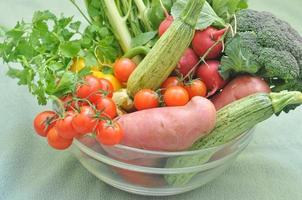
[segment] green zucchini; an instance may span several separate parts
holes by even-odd
[[[199,140],[192,146],[190,150],[196,150],[213,147],[227,143],[231,141],[261,122],[269,118],[274,114],[278,114],[289,107],[294,105],[294,106],[302,104],[302,92],[292,92],[282,91],[284,92],[266,94],[262,93],[256,94],[250,96],[234,102],[217,112],[217,121],[214,130],[207,136]],[[215,152],[212,151],[205,154],[190,156],[184,156],[168,159],[166,164],[166,168],[182,168],[195,166],[199,166],[208,161]],[[168,183],[172,185],[183,185],[189,182],[197,173],[188,173],[186,174],[180,174],[166,175],[165,178]]]
[[[190,44],[194,35],[195,30],[195,26],[200,15],[200,13],[204,4],[205,0],[188,0],[188,2],[182,13],[180,17],[174,21],[170,28],[167,31],[157,42],[151,50],[138,66],[134,72],[130,75],[127,85],[127,89],[129,94],[133,97],[136,93],[142,89],[150,89],[157,90],[164,81],[171,73],[175,68],[179,60],[183,54],[185,50]]]

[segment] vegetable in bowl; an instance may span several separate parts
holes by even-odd
[[[301,36],[286,23],[269,14],[247,9],[246,1],[198,0],[178,0],[174,1],[136,0],[131,1],[109,0],[85,0],[89,16],[77,5],[75,0],[70,0],[85,17],[89,24],[84,30],[80,29],[80,22],[73,22],[72,18],[57,17],[48,11],[35,13],[31,23],[20,22],[11,30],[5,32],[0,48],[0,55],[7,64],[20,62],[21,66],[9,68],[8,75],[19,80],[19,84],[27,85],[31,93],[38,97],[38,103],[43,105],[52,100],[55,105],[54,111],[49,111],[36,117],[37,134],[47,138],[50,146],[60,150],[67,149],[72,143],[87,136],[101,144],[94,144],[95,149],[103,149],[109,157],[114,157],[130,165],[145,159],[135,154],[125,154],[107,150],[114,149],[116,144],[123,144],[125,148],[135,148],[139,151],[170,153],[180,153],[185,150],[196,151],[234,141],[251,128],[275,114],[290,110],[301,104]],[[159,161],[170,170],[190,166],[201,166],[214,156],[215,151],[208,154],[190,158],[173,156]],[[161,180],[165,179],[167,184],[185,186],[196,174],[188,170],[180,175],[169,172],[164,175],[157,175]],[[127,178],[128,171],[110,169]],[[142,177],[134,171],[129,170],[134,177]]]

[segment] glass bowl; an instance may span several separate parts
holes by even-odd
[[[194,151],[172,152],[168,152],[150,151],[128,147],[122,145],[118,145],[111,147],[100,145],[92,135],[87,135],[75,141],[72,149],[75,155],[84,167],[98,178],[108,184],[119,189],[132,193],[151,196],[165,196],[178,194],[190,191],[199,187],[213,180],[219,176],[233,163],[236,158],[245,148],[250,142],[253,135],[254,129],[252,129],[227,144],[211,148]]]

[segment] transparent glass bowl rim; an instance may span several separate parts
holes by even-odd
[[[222,164],[232,157],[232,155],[229,155],[218,160],[203,164],[195,166],[189,166],[178,168],[163,168],[149,167],[131,164],[119,161],[104,154],[97,152],[93,149],[88,147],[77,139],[74,143],[76,147],[80,149],[84,153],[100,162],[104,163],[108,165],[120,168],[143,173],[154,174],[161,174],[161,175],[165,174],[186,173],[198,172],[202,170],[207,170],[213,168]],[[168,157],[187,156],[193,156],[196,154],[201,154],[215,151],[216,152],[222,149],[222,148],[230,146],[236,144],[244,144],[249,142],[252,135],[254,129],[250,129],[250,130],[242,134],[236,138],[229,142],[225,144],[209,148],[206,148],[194,151],[170,152],[153,151],[138,149],[126,146],[121,145],[117,145],[112,148],[117,148],[120,150],[125,150],[146,155],[146,159],[153,159],[147,156],[155,156],[170,158]]]
[[[121,150],[129,152],[138,153],[147,155],[160,156],[170,157],[179,156],[185,156],[198,154],[203,153],[210,151],[216,151],[224,148],[224,147],[232,145],[234,143],[242,140],[243,141],[249,137],[253,132],[255,128],[253,128],[249,130],[240,135],[236,138],[224,144],[215,146],[214,147],[204,148],[198,150],[178,151],[173,152],[165,151],[156,151],[141,149],[123,145],[116,145],[111,147],[109,147],[117,150]],[[90,148],[77,139],[76,138],[75,142],[76,146],[85,146],[86,148]],[[97,154],[101,154],[95,151],[91,149],[93,151]]]

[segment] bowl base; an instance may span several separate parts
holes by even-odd
[[[147,187],[131,185],[126,183],[123,183],[123,181],[116,181],[103,175],[93,168],[92,165],[78,158],[80,162],[88,171],[94,175],[99,179],[105,183],[111,186],[126,192],[139,195],[148,196],[170,196],[185,193],[196,189],[214,180],[213,177],[212,171],[210,170],[207,172],[203,172],[203,178],[199,180],[194,181],[194,185],[192,184],[186,187],[183,186],[179,187],[175,187],[171,188],[167,187],[161,188],[147,188]],[[231,162],[226,165],[223,165],[215,169],[215,176],[219,177],[226,169],[230,167],[232,163]],[[196,179],[198,178],[197,176]]]

